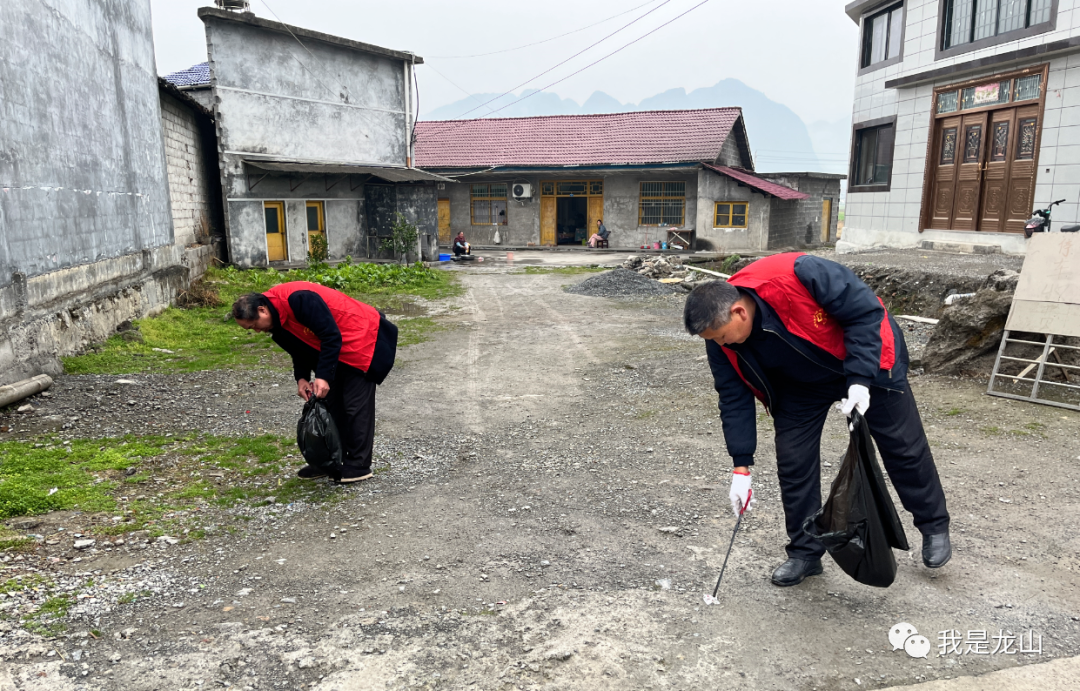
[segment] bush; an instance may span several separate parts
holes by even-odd
[[[328,245],[325,235],[321,233],[309,234],[309,245],[308,260],[313,264],[318,264],[325,263],[328,259]]]

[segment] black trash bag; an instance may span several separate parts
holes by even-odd
[[[297,444],[302,455],[309,465],[322,470],[332,472],[339,471],[343,461],[343,451],[337,427],[326,406],[325,401],[312,395],[304,406],[302,414],[297,426]]]
[[[806,520],[802,527],[805,534],[820,541],[843,571],[860,583],[877,587],[887,587],[893,583],[897,572],[897,564],[892,549],[910,550],[900,519],[888,493],[884,478],[878,464],[867,424],[861,415],[854,413],[851,422],[850,443],[838,475],[832,484],[830,494],[822,509]]]

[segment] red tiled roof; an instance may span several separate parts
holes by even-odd
[[[705,163],[705,167],[735,180],[761,192],[778,198],[782,200],[801,200],[810,198],[808,194],[793,189],[758,177],[746,171],[729,167],[715,166]]]
[[[417,122],[416,166],[423,168],[514,166],[546,166],[665,163],[712,161],[716,159],[735,122],[741,117],[741,108],[733,107],[693,110],[632,112],[612,114]]]

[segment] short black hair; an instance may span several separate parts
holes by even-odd
[[[684,325],[688,333],[696,336],[709,329],[719,328],[727,324],[731,318],[731,308],[740,297],[738,289],[725,281],[713,280],[697,285],[688,296],[684,308]]]
[[[269,306],[269,301],[262,293],[249,293],[240,296],[233,304],[231,312],[231,316],[236,320],[252,321],[259,318],[258,309],[259,306]]]

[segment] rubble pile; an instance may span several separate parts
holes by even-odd
[[[566,290],[571,293],[597,297],[634,297],[670,294],[676,292],[672,286],[653,280],[642,274],[623,268],[618,268],[596,275]]]
[[[953,374],[962,372],[965,366],[981,356],[992,352],[999,346],[1019,276],[1016,271],[1001,269],[987,277],[979,290],[969,297],[957,300],[945,309],[925,348],[922,359],[926,372]]]
[[[680,279],[684,282],[692,282],[702,275],[691,271],[681,264],[677,256],[667,257],[663,256],[643,257],[636,255],[631,255],[622,263],[622,268],[632,271],[649,278],[660,279],[672,278]]]

